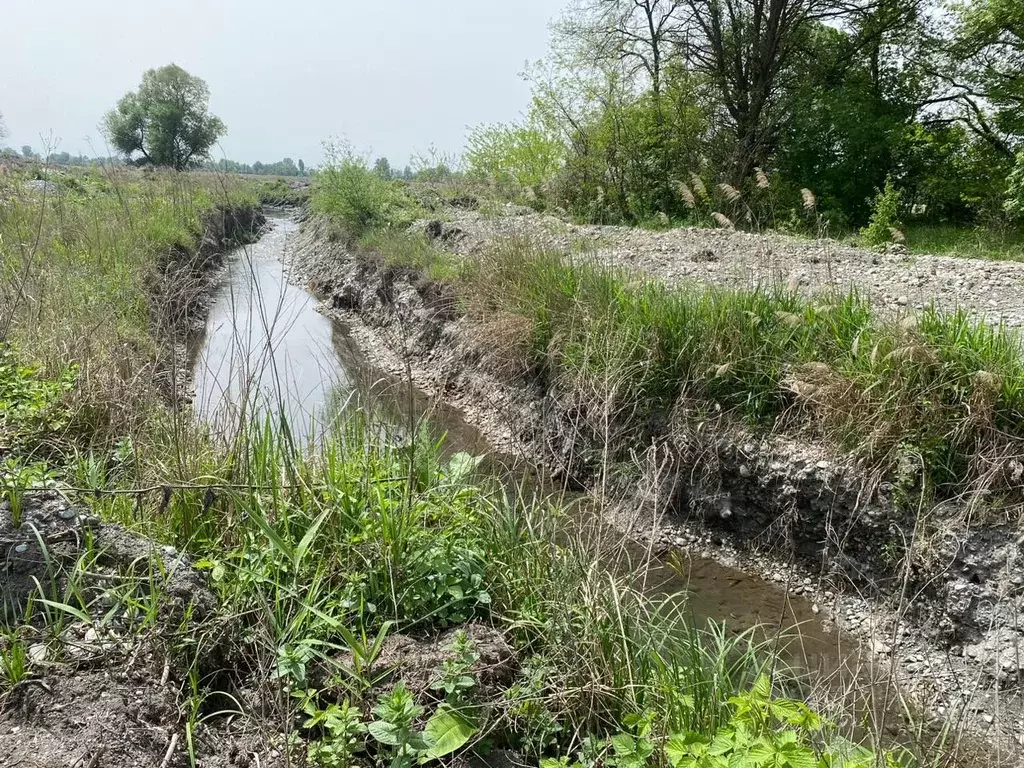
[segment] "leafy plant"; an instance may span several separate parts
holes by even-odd
[[[440,706],[427,721],[423,731],[416,730],[415,724],[425,711],[415,700],[404,684],[400,682],[372,711],[378,719],[369,724],[368,732],[376,741],[390,748],[391,768],[408,768],[416,758],[422,763],[448,755],[465,745],[478,729],[467,717],[446,705]]]
[[[12,632],[0,638],[0,672],[2,672],[4,685],[9,689],[15,688],[29,676],[30,659],[28,650],[24,641],[16,632]]]
[[[477,682],[475,676],[471,674],[472,667],[480,658],[464,630],[458,630],[455,634],[451,646],[447,649],[453,656],[443,660],[439,672],[439,679],[431,684],[431,689],[444,692],[447,701],[454,706],[464,703],[466,694],[476,686]]]
[[[867,227],[861,230],[861,238],[868,246],[876,246],[902,239],[902,225],[900,221],[899,213],[902,197],[900,190],[896,188],[891,178],[887,178],[883,189],[877,193],[873,203],[871,216]]]
[[[816,749],[815,740],[822,732],[824,724],[820,717],[802,702],[784,698],[774,699],[771,694],[771,680],[762,675],[750,691],[731,698],[732,718],[711,737],[695,732],[673,734],[666,740],[663,751],[668,763],[675,768],[818,768],[824,766],[851,768],[867,768],[875,764],[876,757],[871,751],[835,740],[836,747],[825,750]]]
[[[45,464],[39,463],[27,464],[21,459],[17,457],[9,457],[0,469],[0,498],[9,504],[12,526],[19,529],[23,522],[25,499],[28,491],[49,487],[53,480],[53,475],[47,469]]]
[[[368,732],[376,741],[390,748],[392,758],[390,764],[392,768],[403,768],[412,765],[414,758],[427,750],[428,746],[423,733],[415,729],[415,721],[424,713],[424,708],[416,703],[413,696],[401,682],[371,710],[377,719],[369,724]]]
[[[303,697],[303,711],[309,716],[302,726],[307,729],[320,729],[324,732],[321,739],[310,742],[308,749],[308,758],[311,763],[322,768],[347,768],[352,764],[354,756],[363,750],[364,735],[367,729],[358,710],[347,701],[337,704],[329,704],[324,710],[317,707],[315,701],[315,691],[308,691]]]

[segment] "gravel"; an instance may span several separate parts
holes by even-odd
[[[832,241],[793,238],[773,233],[757,234],[716,229],[682,228],[659,232],[616,226],[574,225],[557,218],[509,207],[504,214],[486,216],[476,212],[458,211],[446,225],[447,241],[456,252],[475,253],[497,237],[528,235],[535,243],[568,251],[601,264],[639,272],[672,284],[693,282],[739,288],[780,283],[812,296],[828,288],[855,289],[878,306],[897,312],[916,312],[932,303],[946,311],[960,306],[975,316],[1016,328],[1024,326],[1024,263],[925,255],[909,255],[899,245],[882,252],[848,246]]]

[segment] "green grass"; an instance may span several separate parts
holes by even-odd
[[[489,331],[488,344],[524,358],[510,368],[544,373],[596,412],[609,415],[626,437],[647,424],[665,420],[683,402],[696,419],[727,418],[766,433],[781,432],[823,440],[890,474],[909,456],[920,457],[924,487],[943,496],[981,489],[999,494],[1014,493],[1010,476],[985,469],[997,456],[1024,455],[1024,363],[1017,334],[972,320],[966,313],[925,309],[913,323],[878,317],[867,300],[852,294],[804,298],[782,286],[735,290],[701,287],[673,288],[600,267],[567,254],[540,249],[524,238],[497,243],[487,255],[462,265],[455,278],[467,313]],[[389,261],[431,271],[452,258],[397,239],[375,240]]]
[[[71,365],[78,370],[66,402],[70,411],[63,427],[65,440],[73,439],[72,431],[89,440],[116,441],[136,434],[162,404],[153,380],[169,368],[166,328],[169,316],[193,306],[200,286],[192,255],[218,210],[251,209],[258,204],[249,187],[213,174],[182,174],[111,169],[73,172],[45,172],[55,189],[46,193],[28,186],[30,171],[0,175],[0,338],[18,348],[22,361],[31,364],[51,379],[59,379]]]
[[[1024,230],[1017,228],[999,229],[981,226],[909,224],[906,228],[907,245],[912,253],[946,255],[982,259],[1016,261],[1024,260]]]
[[[655,601],[632,588],[633,574],[614,575],[601,566],[585,535],[565,538],[565,511],[542,501],[511,496],[473,475],[477,462],[464,454],[442,459],[441,444],[421,428],[411,441],[357,414],[336,425],[313,455],[294,449],[275,421],[241,430],[231,452],[196,459],[191,477],[170,480],[176,488],[164,515],[150,517],[147,533],[194,554],[211,575],[224,616],[235,616],[235,665],[272,700],[284,685],[310,718],[303,735],[311,754],[324,759],[337,752],[358,754],[367,764],[393,762],[407,752],[423,755],[431,744],[416,724],[456,716],[464,734],[456,746],[510,747],[534,761],[591,752],[611,755],[623,750],[627,735],[647,742],[656,764],[672,765],[670,742],[697,751],[741,729],[744,738],[781,748],[777,734],[786,731],[808,760],[850,754],[848,765],[867,765],[872,753],[853,746],[802,704],[783,698],[765,674],[773,657],[748,634],[733,635],[724,628],[694,629],[678,596]],[[414,698],[396,689],[390,694],[369,671],[388,634],[421,635],[473,621],[499,629],[512,645],[517,673],[499,687],[484,687],[467,669],[436,668],[437,687]],[[98,496],[88,502],[104,518],[137,527],[136,501],[129,495]],[[383,738],[384,723],[395,726],[410,707],[418,713],[398,743]],[[312,689],[313,669],[325,667],[334,683],[326,690]],[[88,600],[75,602],[76,609],[90,613],[96,606]],[[340,718],[333,731],[320,727],[329,717]],[[353,728],[353,723],[370,724],[370,732]]]

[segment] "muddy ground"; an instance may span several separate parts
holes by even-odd
[[[581,488],[610,487],[608,510],[618,528],[637,538],[649,538],[663,554],[675,550],[709,556],[760,575],[813,602],[823,621],[861,637],[875,667],[884,669],[927,710],[992,739],[1014,763],[1024,747],[1024,713],[1020,697],[1024,676],[1024,632],[1018,618],[1024,611],[1024,582],[1018,565],[1024,541],[1016,522],[952,528],[932,542],[928,560],[906,569],[890,558],[894,540],[902,541],[908,528],[893,506],[889,485],[866,478],[851,463],[819,446],[783,438],[754,435],[723,424],[694,432],[687,423],[673,424],[647,446],[612,446],[630,451],[634,468],[616,485],[593,467],[605,439],[582,414],[575,396],[529,376],[510,377],[490,356],[486,335],[457,312],[449,289],[412,272],[351,254],[343,244],[330,242],[317,221],[309,222],[293,254],[296,277],[310,282],[324,299],[324,310],[349,325],[353,336],[374,363],[400,376],[410,371],[418,388],[461,409],[503,452],[527,456]],[[605,248],[586,256],[613,263],[674,263],[713,246],[720,255],[778,248],[778,237],[762,243],[742,234],[700,231],[652,233],[614,228],[575,228],[562,222],[526,214],[496,221],[475,213],[456,212],[451,220],[423,226],[438,242],[457,253],[476,253],[495,237],[511,232],[581,252],[576,239],[587,233]],[[891,273],[909,276],[914,267],[901,256],[854,252],[845,267],[849,282],[865,278],[856,261],[886,263]],[[987,269],[1016,271],[1024,280],[1024,265],[937,260],[960,274],[988,274]],[[811,258],[815,244],[796,243],[786,258],[821,278],[826,268]],[[740,267],[710,273],[739,285]],[[1005,296],[1005,312],[1019,312],[1021,297]],[[957,509],[937,510],[951,521],[962,519]],[[697,261],[682,270],[706,269],[707,261]]]

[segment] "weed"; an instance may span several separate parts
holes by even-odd
[[[309,716],[302,726],[307,729],[320,730],[323,734],[321,738],[310,742],[307,755],[310,763],[321,768],[347,768],[352,765],[355,755],[363,750],[363,741],[367,728],[363,722],[360,712],[347,701],[337,704],[330,704],[324,709],[317,708],[311,696],[306,695],[303,699],[302,709]]]
[[[890,178],[887,178],[883,189],[878,192],[873,203],[871,216],[868,225],[861,232],[861,237],[864,243],[869,246],[877,246],[896,241],[900,242],[904,239],[901,232],[902,228],[899,217],[899,210],[901,202],[901,193],[896,187]]]
[[[19,528],[23,525],[26,493],[51,487],[53,483],[53,474],[47,470],[46,465],[41,463],[26,463],[18,457],[9,457],[0,468],[0,500],[6,501],[10,510],[12,527]]]
[[[457,707],[465,703],[465,697],[477,684],[476,678],[471,672],[472,667],[480,658],[464,630],[458,630],[448,651],[452,656],[444,660],[438,673],[438,679],[431,684],[431,689],[444,693],[447,702]]]

